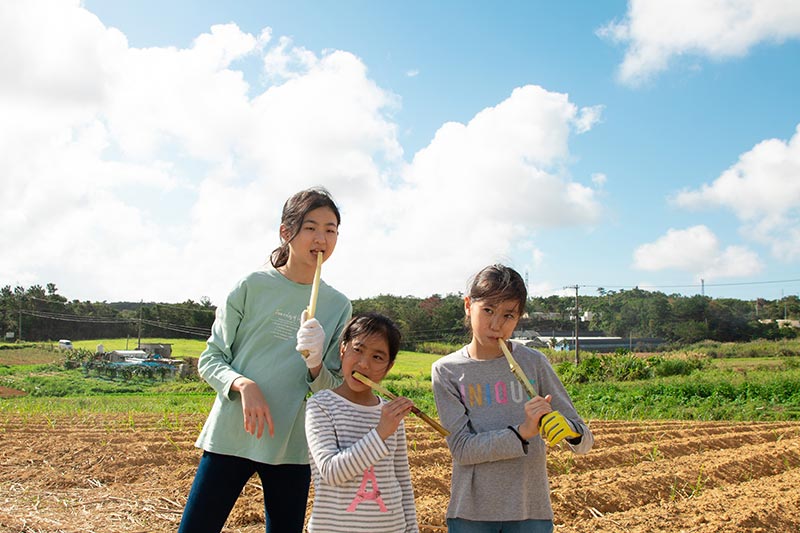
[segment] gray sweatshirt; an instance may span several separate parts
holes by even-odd
[[[508,426],[516,426],[525,420],[524,403],[530,398],[510,370],[505,358],[486,360],[470,359],[466,347],[438,360],[432,366],[433,391],[441,424],[451,432],[447,439],[453,461],[450,501],[446,517],[481,521],[553,520],[546,466],[546,444],[539,435],[531,439],[526,453],[520,440]],[[593,444],[593,434],[577,413],[567,393],[543,353],[512,342],[512,354],[540,396],[552,395],[552,407],[563,415],[582,436],[579,441],[567,444],[576,453],[587,454]]]

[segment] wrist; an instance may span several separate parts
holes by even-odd
[[[319,375],[321,371],[323,366],[321,362],[320,364],[317,365],[312,367],[307,367],[308,374],[311,379],[311,381],[315,380]]]
[[[249,384],[253,381],[243,376],[239,376],[235,378],[231,385],[231,390],[238,392],[240,392]]]
[[[519,424],[516,428],[521,438],[525,440],[530,440],[540,433],[539,432],[537,427],[532,427],[526,423]]]
[[[521,434],[520,430],[521,426],[517,427],[512,426],[508,426],[508,429],[510,429],[520,441],[523,449],[523,452],[527,454],[528,450],[529,441]]]
[[[384,427],[379,424],[376,428],[376,432],[381,440],[384,442],[395,432],[389,428]]]

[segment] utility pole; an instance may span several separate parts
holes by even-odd
[[[784,296],[784,291],[782,288],[781,293],[781,300],[783,300],[784,306],[784,320],[787,320],[787,303]]]
[[[576,366],[580,363],[579,350],[579,311],[578,290],[578,286],[576,283],[575,288],[575,346],[576,350],[575,361]]]
[[[704,285],[704,279],[701,279],[701,296],[705,296]]]
[[[579,349],[580,351],[579,342],[579,298],[578,293],[579,285],[575,284],[577,285],[571,286],[565,286],[564,289],[575,289],[575,306],[574,313],[575,327],[574,325],[575,331],[574,335],[575,337],[575,365],[577,366],[580,362]]]
[[[138,340],[137,349],[141,349],[141,343],[142,321],[142,305],[143,301],[140,300],[139,314],[138,335]]]

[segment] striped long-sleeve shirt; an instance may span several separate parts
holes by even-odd
[[[313,395],[307,402],[306,417],[306,428],[314,486],[314,503],[308,526],[309,532],[342,533],[364,532],[377,533],[402,533],[418,531],[409,467],[404,424],[384,442],[376,431],[381,413],[381,405],[366,406],[353,403],[330,390],[323,390]]]

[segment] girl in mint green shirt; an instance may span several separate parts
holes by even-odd
[[[305,434],[305,398],[309,394],[341,384],[341,364],[337,341],[352,312],[351,304],[345,296],[324,282],[320,284],[315,318],[307,320],[304,310],[308,303],[319,251],[326,261],[333,252],[337,241],[340,218],[339,210],[326,190],[319,188],[301,191],[288,199],[283,209],[280,230],[281,245],[271,255],[269,268],[246,275],[231,291],[224,306],[220,306],[207,345],[198,362],[198,372],[218,393],[196,445],[204,450],[184,511],[178,533],[220,532],[244,485],[254,473],[258,473],[264,490],[266,532],[302,532],[310,480],[308,449]]]

